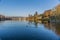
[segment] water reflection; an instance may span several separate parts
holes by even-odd
[[[59,36],[60,36],[60,23],[53,23],[43,22],[45,23],[35,21],[33,22],[34,21],[29,21],[28,24],[31,25],[29,24],[34,24],[36,29],[37,27],[38,29],[38,24],[44,24],[44,27],[48,29],[48,30],[52,30],[54,32]]]
[[[38,26],[38,22],[36,21],[32,22],[34,21],[28,21],[28,25],[30,25],[34,24],[34,27],[37,28]]]
[[[35,27],[37,28],[38,26],[38,22],[36,22],[38,21],[34,22]]]
[[[5,21],[3,25],[0,25],[1,27],[0,28],[2,28],[2,29],[0,29],[0,37],[2,37],[3,40],[5,38],[5,39],[8,38],[8,39],[11,39],[11,38],[17,38],[18,39],[18,38],[22,38],[22,39],[25,38],[25,39],[43,39],[43,38],[48,40],[49,38],[55,40],[55,39],[58,39],[58,36],[60,36],[60,27],[59,26],[60,26],[60,24],[59,23],[48,23],[48,22],[44,22],[43,24],[41,21],[39,23],[38,21],[35,21],[33,22],[33,21],[23,22],[23,21]],[[57,36],[57,35],[59,35]],[[57,35],[56,34],[57,34]],[[25,37],[26,37],[26,38]],[[48,37],[48,38],[47,37]]]
[[[6,21],[0,21],[0,25],[4,25],[2,24]]]
[[[45,27],[53,31],[58,35],[60,36],[60,23],[44,23]]]

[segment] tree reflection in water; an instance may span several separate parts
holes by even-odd
[[[42,21],[28,21],[28,25],[32,25],[33,24],[35,28],[38,28],[38,24],[42,24]]]
[[[28,21],[28,25],[31,26],[33,24],[36,29],[38,26],[38,22],[36,21]]]
[[[44,22],[45,28],[46,28],[53,31],[54,32],[59,36],[60,36],[60,23],[50,23],[46,22],[45,24]]]
[[[37,29],[38,26],[38,22],[36,21],[34,21],[34,24]]]
[[[42,22],[44,23],[40,22],[40,24],[44,24],[44,27],[48,29],[48,30],[52,30],[54,32],[59,36],[60,36],[60,23],[54,23]],[[38,24],[39,22],[38,21],[34,21],[33,23],[33,21],[29,21],[28,23],[29,25],[34,24],[36,29],[37,27],[38,29]]]

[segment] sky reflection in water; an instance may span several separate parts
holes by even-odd
[[[60,32],[59,33],[60,29],[59,31],[60,27],[58,27],[60,26],[56,27],[57,25],[49,23],[43,23],[45,24],[41,23],[33,22],[19,21],[4,21],[0,22],[0,38],[3,40],[59,40]]]

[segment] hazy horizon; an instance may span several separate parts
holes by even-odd
[[[32,14],[32,16],[35,12],[36,11],[40,14],[44,12],[46,10],[52,9],[53,8],[57,5],[59,4],[59,0],[0,0],[0,14],[8,16],[29,16],[27,15]]]

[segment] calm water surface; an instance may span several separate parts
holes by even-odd
[[[0,21],[0,40],[60,40],[60,25],[58,25],[54,23],[40,23],[34,22],[20,21]]]

